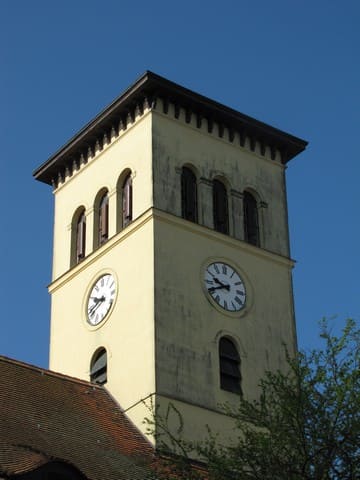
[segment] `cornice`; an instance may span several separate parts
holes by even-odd
[[[110,249],[122,242],[128,237],[145,225],[147,223],[153,219],[153,209],[149,208],[123,230],[117,233],[101,246],[93,251],[88,255],[82,261],[65,272],[51,282],[48,286],[48,290],[51,294],[75,277],[80,273],[85,270],[99,259],[108,253]]]
[[[170,224],[194,233],[203,237],[216,240],[218,242],[258,257],[286,267],[290,269],[294,268],[295,262],[293,259],[263,248],[252,245],[244,241],[226,234],[220,233],[203,225],[189,221],[164,211],[152,207],[152,215],[155,220]]]
[[[255,246],[231,236],[223,234],[202,225],[185,220],[182,218],[156,208],[150,207],[122,231],[116,234],[100,247],[92,252],[82,261],[52,281],[48,287],[49,293],[54,293],[58,288],[62,286],[99,259],[101,257],[107,254],[109,250],[123,241],[150,221],[157,220],[186,230],[207,238],[214,239],[221,243],[270,261],[291,269],[295,266],[295,261],[288,257],[283,256],[277,253]]]
[[[148,110],[161,109],[164,114],[170,114],[169,104],[173,105],[172,109],[175,118],[179,119],[181,110],[185,112],[185,122],[190,123],[194,119],[197,128],[202,128],[206,124],[208,133],[216,134],[221,138],[225,138],[230,142],[238,142],[242,148],[246,143],[253,152],[258,147],[261,155],[265,155],[266,150],[269,150],[271,159],[275,160],[278,151],[283,165],[305,149],[307,142],[250,117],[168,80],[147,70],[138,80],[86,125],[58,151],[32,173],[37,180],[56,186],[74,173],[101,151]]]

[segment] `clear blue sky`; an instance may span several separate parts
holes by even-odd
[[[50,304],[46,287],[51,277],[53,197],[50,187],[32,179],[32,171],[44,161],[141,74],[148,69],[247,114],[309,141],[308,150],[290,163],[287,172],[292,257],[298,262],[293,275],[299,343],[305,349],[317,344],[317,321],[324,316],[336,316],[335,325],[349,316],[359,319],[359,256],[360,234],[359,195],[360,159],[359,151],[360,79],[360,2],[356,0],[272,0],[174,1],[64,0],[58,2],[46,0],[2,0],[0,7],[0,37],[1,67],[0,84],[1,186],[0,190],[2,213],[0,244],[1,264],[1,320],[0,353],[41,366],[47,366]]]

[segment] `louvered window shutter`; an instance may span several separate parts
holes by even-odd
[[[102,385],[107,382],[107,353],[105,349],[101,349],[92,361],[90,371],[90,378],[91,382],[96,383]]]
[[[130,174],[126,179],[124,183],[123,190],[122,206],[123,214],[123,227],[126,227],[132,220],[132,182]]]
[[[226,188],[223,183],[215,179],[213,185],[213,189],[214,227],[216,231],[227,234],[229,233],[228,222],[228,210],[227,193]]]
[[[249,243],[258,246],[259,244],[259,231],[258,218],[257,203],[255,198],[248,192],[244,192],[244,230],[245,240]]]
[[[108,198],[106,194],[102,199],[100,204],[99,213],[99,241],[100,245],[104,243],[108,238]]]
[[[77,263],[85,257],[86,233],[86,222],[85,213],[83,212],[80,216],[77,226],[77,236],[76,255]]]
[[[237,350],[235,345],[229,338],[224,337],[220,339],[219,346],[220,379],[220,385],[222,389],[236,393],[242,394],[241,384],[240,361],[240,357]]]
[[[196,177],[190,169],[183,167],[182,172],[181,180],[182,202],[182,217],[188,220],[195,222],[197,221],[197,190]]]

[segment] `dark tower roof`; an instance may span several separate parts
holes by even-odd
[[[84,127],[59,150],[33,172],[34,177],[38,180],[49,184],[69,167],[70,171],[73,165],[81,155],[87,155],[88,150],[100,139],[109,134],[113,128],[117,129],[120,122],[126,125],[129,115],[133,120],[137,111],[143,112],[144,106],[155,107],[157,98],[162,98],[165,110],[167,110],[166,104],[172,103],[178,108],[184,108],[188,118],[195,114],[199,128],[202,119],[206,119],[209,125],[217,124],[229,130],[229,139],[233,142],[234,132],[238,132],[241,138],[249,137],[252,143],[259,142],[263,147],[268,146],[272,152],[280,151],[282,163],[286,163],[306,148],[307,142],[248,116],[168,80],[147,70],[141,77]]]

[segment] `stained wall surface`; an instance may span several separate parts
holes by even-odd
[[[181,111],[179,120],[175,119],[170,108],[169,115],[154,111],[153,122],[153,152],[155,220],[154,224],[155,244],[155,319],[156,387],[158,401],[164,406],[170,401],[182,412],[188,436],[203,437],[206,423],[225,434],[231,430],[231,422],[220,414],[219,405],[227,402],[235,406],[239,400],[236,394],[220,389],[219,356],[219,339],[226,335],[236,344],[241,360],[242,389],[247,398],[255,398],[258,393],[258,382],[267,370],[283,369],[286,365],[284,343],[291,353],[296,347],[291,274],[293,263],[289,258],[289,250],[284,168],[279,159],[271,160],[269,155],[261,156],[258,151],[240,147],[239,141],[228,142],[226,131],[221,139],[215,129],[209,135],[206,123],[200,128],[193,122],[185,123],[185,112]],[[238,314],[230,314],[211,303],[204,282],[204,270],[212,261],[222,261],[236,268],[245,283],[247,295],[246,307]],[[183,165],[191,168],[197,177],[199,225],[179,218],[181,214],[181,173]],[[215,178],[220,179],[227,188],[229,203],[229,236],[214,231],[212,183]],[[243,192],[249,190],[258,200],[260,232],[260,248],[244,242]]]
[[[236,345],[241,359],[242,390],[247,397],[254,398],[258,392],[258,382],[265,370],[285,368],[284,343],[294,352],[296,341],[292,298],[291,275],[293,264],[289,257],[286,198],[283,166],[277,157],[271,161],[270,151],[261,156],[257,145],[252,149],[247,141],[242,148],[237,137],[230,143],[227,131],[221,138],[216,128],[210,134],[205,121],[200,127],[191,120],[186,122],[184,110],[176,120],[171,104],[167,115],[162,112],[160,99],[155,110],[148,110],[91,160],[55,189],[55,207],[53,281],[49,289],[52,297],[50,369],[89,380],[91,358],[98,348],[105,347],[108,354],[108,379],[106,387],[138,427],[145,433],[144,417],[149,415],[149,408],[158,401],[164,409],[171,401],[183,413],[188,436],[192,438],[205,436],[205,425],[209,424],[226,434],[231,430],[232,421],[220,413],[219,404],[226,402],[237,404],[239,395],[220,389],[218,344],[222,336],[230,337]],[[230,314],[210,302],[203,280],[205,266],[217,259],[235,267],[245,283],[247,298],[246,306],[237,314]],[[116,299],[106,320],[97,327],[91,327],[86,320],[86,304],[92,286],[102,273],[112,273],[117,283]],[[186,165],[196,174],[198,193],[198,224],[181,219],[181,170]],[[213,179],[219,179],[226,185],[229,202],[229,236],[213,231]],[[260,248],[244,242],[243,194],[247,189],[257,198],[260,227]],[[109,193],[109,239],[102,247],[94,248],[95,198],[104,188]],[[83,206],[86,214],[86,258],[77,265],[71,267],[72,224],[75,212]],[[127,172],[132,174],[133,196],[133,222],[123,230],[119,229],[119,185]]]

